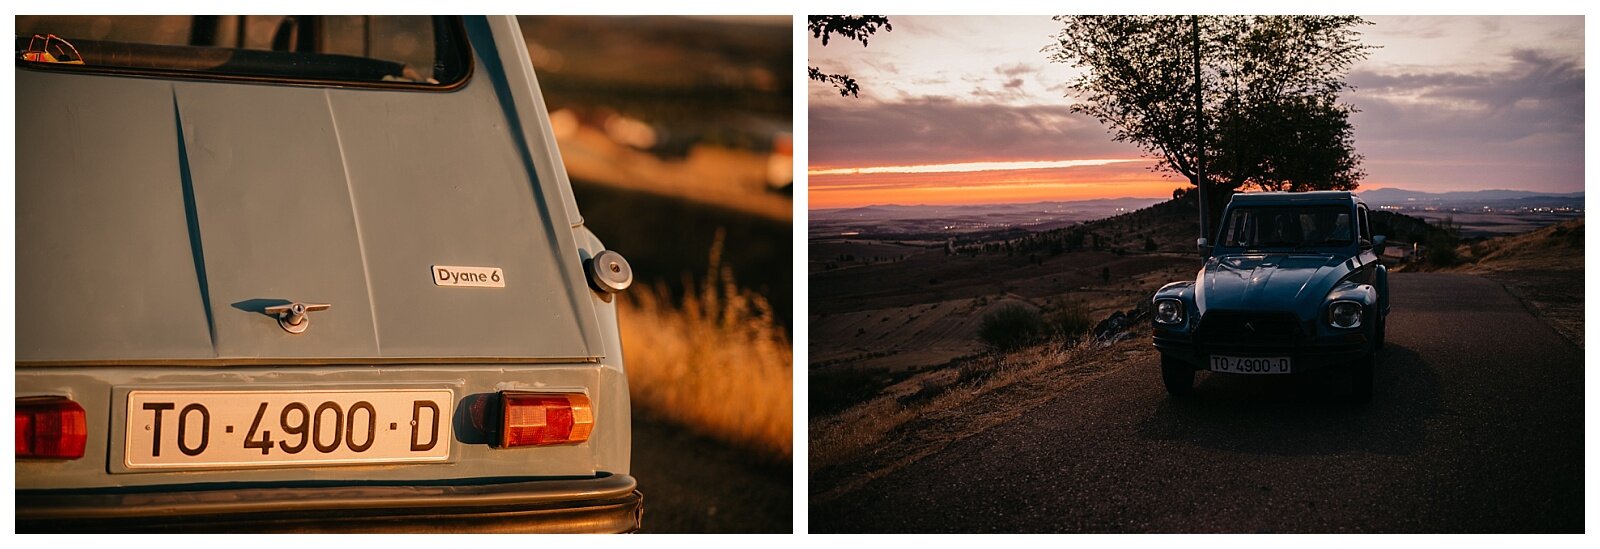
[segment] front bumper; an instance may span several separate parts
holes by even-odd
[[[640,528],[643,505],[636,481],[626,474],[584,479],[541,480],[472,485],[432,486],[360,486],[194,489],[177,491],[79,492],[62,493],[45,490],[18,490],[16,494],[16,527],[18,532],[181,532],[408,533],[564,533],[631,532]]]

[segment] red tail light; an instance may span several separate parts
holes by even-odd
[[[590,400],[586,395],[578,393],[534,393],[502,392],[502,419],[499,442],[501,447],[536,446],[579,443],[587,441],[595,423]]]
[[[77,459],[84,455],[87,438],[85,411],[78,403],[64,397],[29,397],[16,400],[16,458]]]

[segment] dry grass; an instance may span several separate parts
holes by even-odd
[[[1016,419],[1028,410],[1077,387],[1131,364],[1148,363],[1151,358],[1129,358],[1132,353],[1153,353],[1146,343],[1135,338],[1113,343],[1087,342],[1078,343],[1054,342],[1005,353],[994,353],[958,360],[958,364],[932,371],[918,382],[923,398],[903,398],[893,386],[880,396],[831,416],[811,419],[809,457],[812,503],[827,502],[848,495],[866,484],[938,452],[951,443]],[[959,370],[983,370],[976,378]]]
[[[1460,247],[1460,254],[1468,258],[1470,263],[1455,270],[1477,273],[1495,271],[1549,270],[1568,271],[1582,271],[1584,260],[1584,218],[1578,218],[1525,233],[1495,238]]]
[[[711,250],[711,273],[717,274],[697,286],[690,283],[683,299],[676,304],[664,286],[627,293],[619,303],[619,320],[631,394],[635,406],[713,437],[778,458],[791,458],[793,446],[792,348],[783,328],[776,323],[770,306],[764,297],[738,288],[729,269],[720,265],[721,234]]]
[[[832,416],[812,419],[809,429],[810,440],[808,462],[813,470],[861,458],[863,454],[881,448],[894,431],[916,419],[935,417],[965,407],[986,395],[1024,381],[1038,378],[1042,370],[1058,368],[1071,359],[1100,346],[1099,344],[1066,340],[1054,340],[1013,351],[992,353],[957,360],[954,367],[919,379],[920,392],[931,393],[931,397],[906,403],[894,391],[869,400]]]

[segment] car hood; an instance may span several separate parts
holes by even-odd
[[[1313,315],[1321,300],[1339,280],[1351,272],[1352,266],[1348,260],[1331,254],[1299,253],[1267,253],[1263,254],[1234,254],[1215,256],[1207,260],[1199,278],[1198,304],[1201,309],[1271,311],[1293,311],[1304,317]]]

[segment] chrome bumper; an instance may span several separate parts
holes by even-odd
[[[190,489],[154,492],[142,489],[109,493],[87,492],[57,493],[45,490],[18,490],[16,494],[16,526],[18,532],[150,532],[439,533],[462,532],[499,533],[569,533],[630,532],[639,529],[643,505],[636,481],[626,474],[593,478],[527,481],[492,484],[440,486],[360,486]]]

